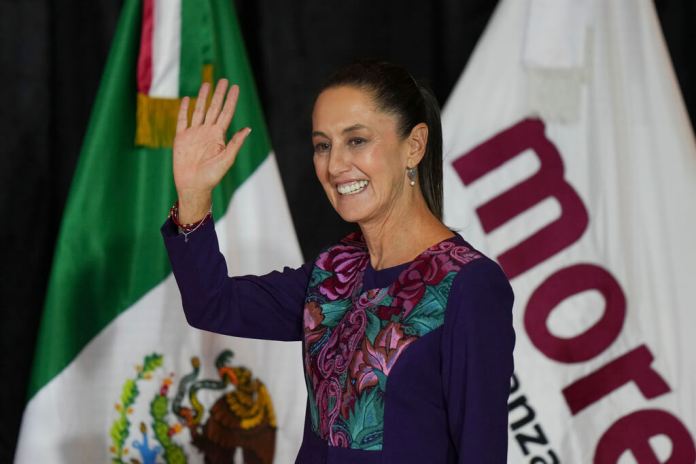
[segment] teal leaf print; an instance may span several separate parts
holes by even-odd
[[[366,312],[367,318],[367,323],[366,327],[365,334],[370,343],[374,345],[375,339],[380,331],[381,329],[381,320],[374,312],[368,311]]]
[[[364,429],[355,437],[351,443],[351,448],[369,451],[379,451],[382,449],[383,435],[383,427],[381,426],[367,427]]]
[[[313,269],[310,280],[309,287],[315,287],[332,275],[332,273],[324,270],[316,266]]]
[[[385,306],[391,306],[392,303],[394,299],[392,295],[387,294],[384,298],[380,303],[380,305]]]
[[[309,403],[310,414],[313,430],[318,431],[319,429],[319,413],[317,403],[314,396],[314,392],[311,383],[306,376],[305,380],[307,387],[307,391],[309,399],[308,403]]]
[[[324,317],[322,324],[332,328],[336,326],[346,312],[351,307],[351,303],[350,299],[344,299],[326,303],[321,303],[321,310]]]
[[[371,388],[358,397],[346,422],[351,438],[351,448],[367,450],[381,450],[382,444],[384,405],[379,389],[375,388]]]
[[[451,289],[454,280],[458,272],[449,272],[437,286],[437,289],[444,298],[445,304],[446,306],[447,299]]]
[[[409,335],[422,336],[442,325],[444,321],[444,315],[450,288],[456,273],[451,271],[438,285],[432,286],[426,286],[425,293],[422,298],[405,319],[403,323],[405,332]]]
[[[384,392],[386,391],[386,384],[388,377],[381,371],[375,368],[374,372],[377,377],[378,381],[379,389]]]

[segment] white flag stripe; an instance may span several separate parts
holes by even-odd
[[[153,0],[153,7],[152,68],[152,80],[149,93],[150,97],[163,98],[179,98],[179,82],[181,35],[181,0]]]
[[[591,0],[531,0],[527,28],[525,32],[525,46],[524,61],[526,65],[531,66],[549,68],[573,68],[582,66],[585,56],[584,50],[587,30],[587,22],[592,4]]]

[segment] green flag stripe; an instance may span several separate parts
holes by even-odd
[[[201,72],[204,64],[213,64],[213,28],[210,5],[207,1],[193,0],[181,0],[181,48],[179,82],[179,96],[192,96],[197,94],[201,81]]]
[[[38,340],[29,392],[30,398],[72,361],[83,347],[118,315],[164,279],[171,271],[159,232],[159,228],[176,196],[171,173],[171,150],[134,147],[136,88],[136,68],[141,16],[140,0],[127,0],[124,4],[80,156],[59,233]],[[250,125],[254,130],[247,140],[233,168],[214,193],[214,214],[219,217],[224,214],[233,193],[253,172],[270,153],[270,143],[231,2],[224,0],[211,0],[209,18],[213,29],[212,62],[217,75],[227,77],[240,85],[241,91],[232,131]]]
[[[250,176],[271,151],[271,144],[256,86],[247,57],[243,39],[232,2],[225,0],[209,1],[211,22],[214,28],[212,48],[215,57],[214,70],[215,79],[228,78],[231,82],[239,85],[240,92],[237,108],[228,136],[245,127],[254,129],[245,142],[244,148],[238,155],[233,168],[214,193],[214,213],[218,218],[224,213],[235,190],[241,182]]]

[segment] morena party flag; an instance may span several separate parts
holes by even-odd
[[[253,128],[234,166],[214,193],[213,210],[222,253],[227,257],[230,274],[264,273],[287,265],[301,265],[301,256],[232,3],[227,0],[126,0],[124,5],[76,170],[58,238],[33,369],[30,396],[24,415],[16,457],[16,463],[186,463],[217,462],[218,457],[262,463],[291,462],[299,449],[306,399],[299,344],[238,339],[205,333],[187,326],[159,229],[176,197],[172,178],[171,149],[178,107],[182,96],[195,96],[202,81],[226,78],[240,86],[240,96],[230,133],[246,126]]]
[[[444,109],[445,181],[445,221],[499,262],[512,283],[516,298],[513,312],[517,341],[509,405],[509,463],[695,463],[696,426],[696,284],[696,146],[651,0],[502,0]]]

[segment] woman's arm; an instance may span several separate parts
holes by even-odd
[[[288,341],[301,340],[304,299],[311,268],[307,265],[296,269],[286,268],[281,272],[272,272],[263,276],[228,277],[225,259],[220,252],[217,237],[212,220],[208,220],[185,240],[169,219],[161,230],[176,280],[180,290],[184,310],[187,320],[193,327],[218,333],[242,337]]]
[[[515,338],[512,322],[513,292],[507,279],[497,264],[487,258],[481,258],[464,267],[457,276],[450,294],[443,337],[443,380],[451,439],[458,454],[458,462],[502,464],[507,463],[508,425],[508,412],[507,403],[513,371],[513,350]]]
[[[169,219],[161,229],[177,283],[179,287],[187,320],[194,327],[215,332],[243,337],[282,340],[301,340],[303,303],[309,272],[305,267],[295,270],[287,268],[282,272],[275,272],[262,276],[228,277],[226,263],[220,251],[212,220],[204,220],[210,208],[212,191],[232,165],[251,128],[245,128],[235,133],[228,142],[226,135],[234,114],[239,92],[238,86],[234,85],[228,89],[228,80],[220,79],[206,110],[206,104],[211,89],[209,84],[202,83],[189,123],[189,98],[184,96],[179,110],[173,148],[173,174],[178,197],[177,219],[179,224],[199,223],[203,219],[203,225],[184,235],[179,235]]]

